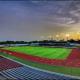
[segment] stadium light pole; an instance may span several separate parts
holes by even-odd
[[[67,41],[69,38],[70,34],[66,34],[65,36]]]
[[[48,40],[51,40],[52,38],[52,36],[50,34],[48,37]]]
[[[56,40],[59,40],[59,35],[56,35]]]
[[[78,41],[80,38],[80,32],[77,32]]]

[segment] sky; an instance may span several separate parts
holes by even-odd
[[[64,33],[75,32],[73,33],[78,32],[80,32],[80,2],[79,0],[75,1],[76,0],[72,0],[66,1],[68,0],[63,1],[65,0],[59,1],[60,0],[56,1],[56,0],[51,1],[45,0],[41,1],[41,0],[40,1],[36,0],[32,1],[34,0],[29,0],[25,1],[0,1],[0,41],[5,40],[22,40],[26,41],[39,40],[44,37],[46,40],[47,38],[47,36],[51,35],[55,36],[57,34]]]

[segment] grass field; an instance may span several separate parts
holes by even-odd
[[[41,47],[34,47],[29,46],[25,47],[13,47],[3,48],[5,49],[18,52],[22,52],[22,53],[31,55],[36,56],[43,57],[43,58],[56,59],[66,59],[70,53],[71,51],[71,49],[63,48],[55,48]]]

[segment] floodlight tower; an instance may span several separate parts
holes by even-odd
[[[59,35],[57,33],[56,38],[57,42],[59,39]]]
[[[80,39],[80,32],[77,32],[78,40]]]
[[[65,36],[67,41],[68,39],[69,41],[70,34],[66,34]]]
[[[53,40],[53,38],[50,34],[48,37],[48,40]]]

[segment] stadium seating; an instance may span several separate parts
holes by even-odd
[[[36,70],[36,69],[25,66],[22,65],[18,63],[13,61],[0,56],[0,75],[1,79],[5,80],[3,79],[11,80],[15,80],[13,79],[20,80],[70,80],[74,78],[67,77],[63,75],[59,74],[51,73],[38,70]]]
[[[6,74],[9,78],[9,75],[11,78],[11,75],[13,79],[17,79],[26,80],[55,80],[53,79],[58,80],[68,80],[73,78],[66,77],[62,75],[63,76],[59,75],[53,74],[41,71],[37,70],[27,67],[23,66],[24,67],[20,67],[12,69],[6,70],[1,72],[2,74]]]
[[[23,66],[22,65],[10,60],[2,57],[0,57],[0,71],[13,68],[19,67]]]

